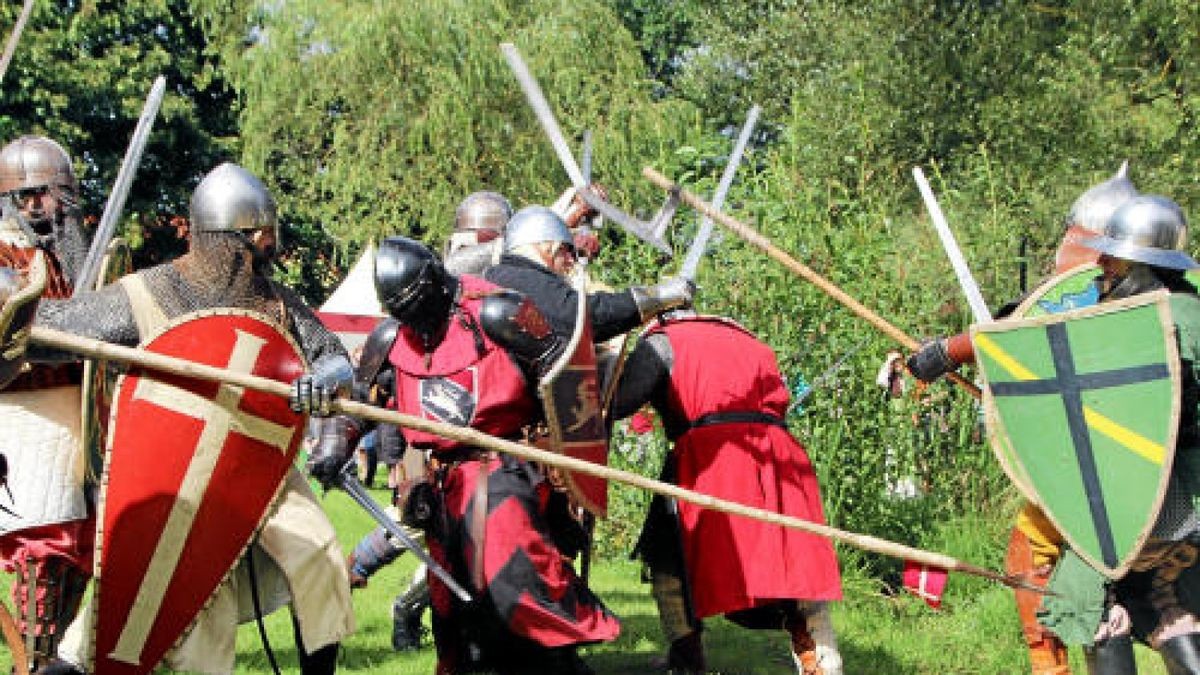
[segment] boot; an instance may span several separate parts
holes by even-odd
[[[670,646],[667,657],[667,670],[674,675],[702,675],[707,671],[701,635],[702,631],[696,630],[684,636],[673,641]]]
[[[417,593],[415,598],[410,598],[411,593],[407,593],[397,598],[393,606],[393,621],[392,646],[395,651],[405,651],[418,649],[425,630],[422,624],[422,615],[428,604],[428,593]]]
[[[297,652],[300,668],[301,675],[332,675],[337,670],[337,657],[340,643],[333,643],[308,654],[301,649]]]
[[[792,636],[791,640],[792,654],[798,673],[802,675],[826,675],[820,665],[820,660],[816,650],[816,644],[812,637],[803,626],[789,629]]]
[[[1193,633],[1172,638],[1161,643],[1158,647],[1169,675],[1189,675],[1200,674],[1200,634]]]
[[[1122,635],[1096,642],[1093,646],[1085,649],[1086,661],[1089,675],[1136,675],[1137,671],[1134,655],[1132,638],[1128,635]]]

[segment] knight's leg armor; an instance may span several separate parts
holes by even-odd
[[[397,651],[405,651],[419,648],[424,629],[421,622],[422,616],[431,603],[430,592],[427,578],[428,574],[426,565],[422,564],[417,569],[407,590],[395,599],[393,607],[393,620],[392,647]]]
[[[1193,633],[1172,638],[1161,643],[1158,647],[1169,675],[1192,675],[1200,673],[1200,634]]]
[[[57,647],[62,635],[77,613],[83,597],[89,575],[58,557],[40,560],[24,557],[18,560],[16,570],[17,574],[13,589],[13,598],[20,629],[25,640],[30,659],[35,668],[49,662],[56,657]]]
[[[1136,675],[1137,671],[1133,647],[1133,642],[1130,634],[1126,634],[1098,641],[1092,646],[1085,648],[1086,661],[1089,675]]]

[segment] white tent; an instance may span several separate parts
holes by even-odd
[[[375,292],[373,274],[375,248],[373,244],[367,247],[341,283],[321,306],[317,313],[322,322],[341,339],[347,350],[352,353],[365,342],[370,333],[385,314]]]

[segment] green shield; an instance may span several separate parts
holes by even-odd
[[[1180,399],[1179,361],[1166,291],[1061,313],[974,326],[972,336],[983,381],[985,416],[991,443],[1005,471],[1029,500],[1040,506],[1075,551],[1094,568],[1113,579],[1123,575],[1150,533],[1165,491],[1174,454]]]

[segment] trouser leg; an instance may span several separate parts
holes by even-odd
[[[305,647],[299,623],[294,613],[292,617],[293,629],[301,675],[331,675],[336,672],[339,643],[328,644],[310,653]]]
[[[1058,638],[1041,624],[1037,617],[1037,612],[1041,604],[1041,595],[1030,590],[1014,589],[1016,602],[1024,639],[1029,651],[1032,675],[1065,675],[1070,673],[1066,647]],[[1016,575],[1028,582],[1043,588],[1048,584],[1051,568],[1050,564],[1035,565],[1033,551],[1027,535],[1015,526],[1011,531],[1006,560],[1006,570],[1009,574]]]

